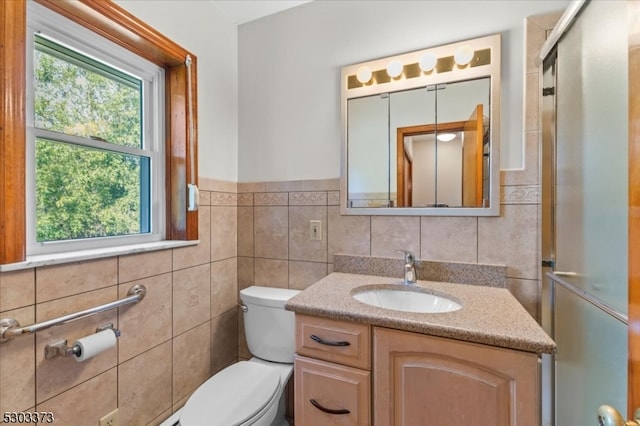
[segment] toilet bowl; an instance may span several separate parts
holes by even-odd
[[[200,386],[189,398],[183,408],[162,423],[161,426],[286,426],[284,389],[293,371],[293,357],[295,349],[294,314],[284,310],[284,302],[300,292],[296,290],[253,286],[240,291],[246,338],[249,350],[254,356],[251,360],[238,362],[217,373]]]

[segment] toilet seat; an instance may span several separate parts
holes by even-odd
[[[266,411],[277,397],[281,388],[280,375],[277,369],[259,363],[244,361],[240,361],[216,374],[199,387],[187,401],[180,415],[180,426],[187,426],[235,426],[242,425],[259,416]]]

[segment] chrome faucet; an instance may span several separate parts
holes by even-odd
[[[403,284],[408,285],[415,284],[417,280],[417,276],[415,266],[415,255],[411,251],[405,250],[396,250],[404,254],[404,277]]]

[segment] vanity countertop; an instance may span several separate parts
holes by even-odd
[[[557,345],[544,331],[507,289],[481,286],[419,280],[416,285],[431,290],[436,294],[443,293],[461,303],[462,308],[456,311],[444,313],[417,313],[403,312],[380,308],[362,303],[351,297],[352,290],[361,286],[392,284],[402,282],[396,278],[344,273],[332,273],[290,299],[285,304],[285,308],[296,313],[362,323],[442,337],[537,353],[554,353]]]

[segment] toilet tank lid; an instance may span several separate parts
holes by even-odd
[[[301,292],[297,290],[257,286],[251,286],[240,291],[240,297],[245,304],[251,304],[272,307],[281,308],[284,306],[284,302]]]

